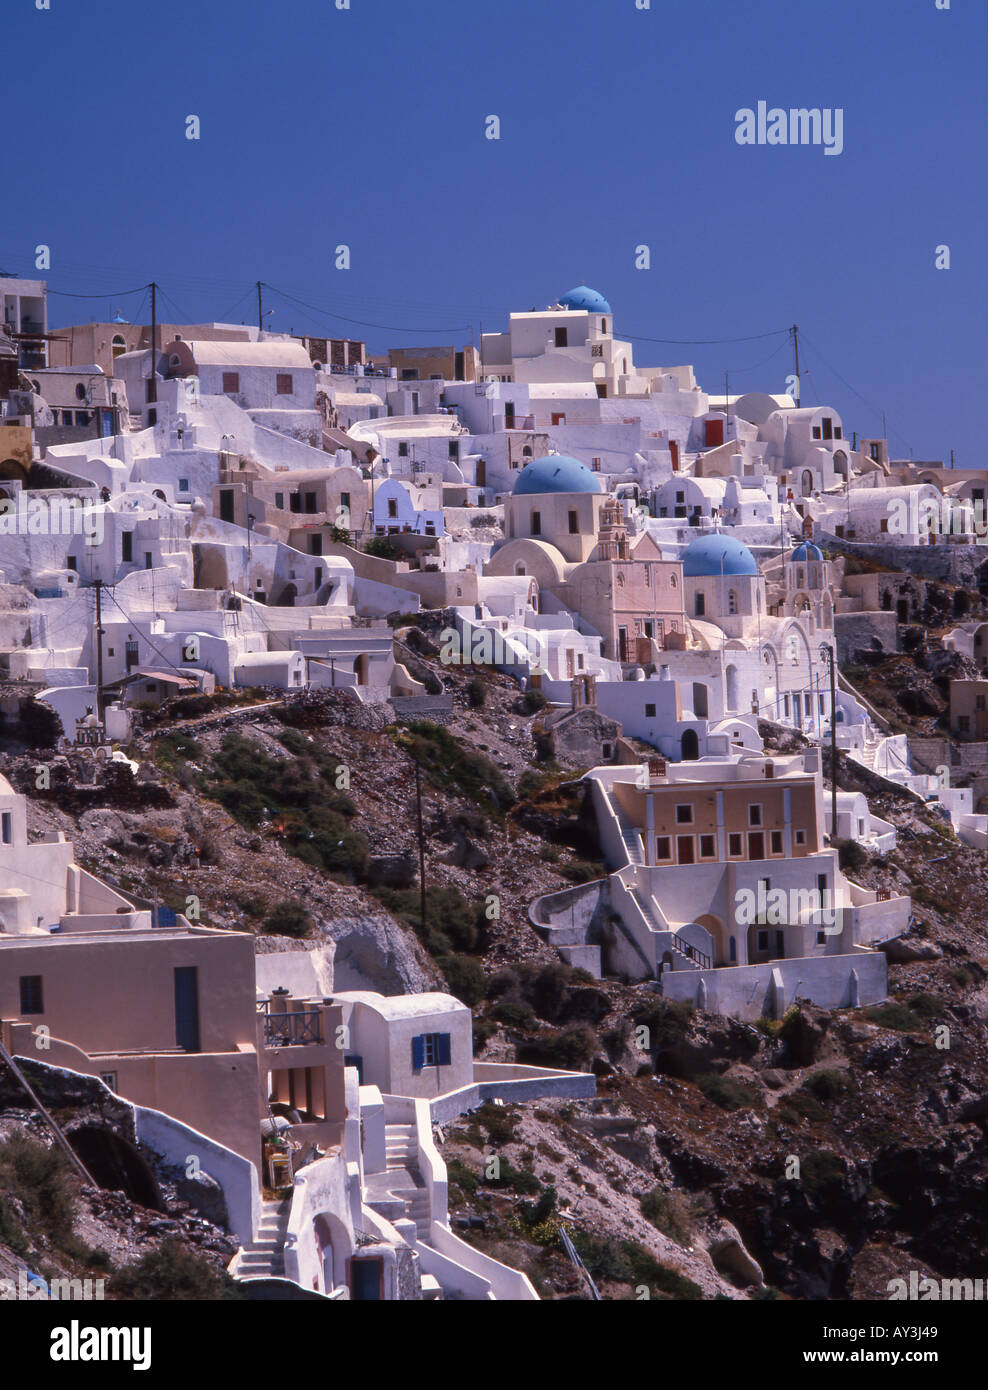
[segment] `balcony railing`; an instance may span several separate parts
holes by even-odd
[[[279,1047],[322,1043],[321,1011],[314,1009],[264,1014],[264,1043],[266,1047]]]

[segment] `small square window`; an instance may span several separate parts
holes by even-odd
[[[239,373],[235,372],[222,372],[222,390],[224,394],[238,393],[240,389]]]
[[[670,837],[664,836],[659,836],[656,840],[656,859],[667,860],[671,858],[671,842]]]
[[[293,388],[292,375],[285,373],[278,373],[276,379],[276,394],[281,395],[291,395]]]
[[[749,804],[748,811],[748,822],[750,826],[762,826],[762,808],[760,804]]]
[[[409,451],[408,442],[402,441],[398,445],[398,457],[408,457]]]
[[[190,489],[189,479],[185,478],[179,478],[179,492],[188,492]]]
[[[693,808],[692,804],[680,804],[676,806],[676,824],[693,824]]]
[[[100,1079],[111,1091],[116,1092],[118,1083],[116,1072],[101,1072],[99,1075]]]
[[[656,718],[656,705],[653,703],[647,703],[645,706],[645,712],[646,718]]]
[[[826,944],[826,932],[823,930],[818,930],[816,934],[816,943],[818,946]]]
[[[700,836],[700,855],[701,859],[707,858],[714,859],[716,852],[715,837],[711,834],[704,834]]]
[[[805,830],[797,829],[795,832],[795,843],[798,845],[805,845],[806,841],[806,834]]]
[[[743,852],[743,836],[739,833],[731,832],[729,835],[729,855],[736,857],[740,857]]]

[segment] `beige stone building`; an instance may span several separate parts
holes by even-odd
[[[575,458],[551,454],[531,463],[520,473],[511,497],[505,501],[505,543],[495,551],[484,572],[489,575],[532,575],[539,585],[542,612],[552,611],[550,603],[570,610],[603,639],[603,657],[627,663],[646,663],[667,646],[675,644],[675,633],[684,642],[686,630],[681,563],[663,558],[660,548],[647,533],[631,538],[617,499],[603,492],[598,478]]]

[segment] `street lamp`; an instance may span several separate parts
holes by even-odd
[[[832,821],[831,844],[836,843],[838,826],[837,819],[837,753],[836,730],[836,670],[834,648],[826,644],[820,644],[820,656],[827,661],[830,681],[830,713],[832,766],[831,770],[832,790]]]

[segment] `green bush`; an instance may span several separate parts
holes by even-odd
[[[511,1000],[501,1000],[491,1008],[490,1015],[493,1019],[510,1027],[531,1028],[535,1022],[535,1016],[531,1006],[525,1003]]]
[[[400,561],[404,556],[402,549],[386,536],[376,537],[369,538],[364,547],[364,554],[391,561]]]
[[[669,1192],[658,1186],[640,1198],[640,1207],[643,1215],[659,1230],[681,1245],[687,1245],[691,1235],[691,1222],[688,1204],[679,1192]]]
[[[883,1027],[897,1031],[908,1032],[918,1031],[922,1026],[922,1018],[903,1005],[892,1001],[865,1009],[862,1013],[866,1019]]]
[[[483,968],[479,961],[467,955],[449,955],[440,958],[438,962],[445,976],[450,992],[469,1007],[474,1007],[483,1000],[485,991],[485,977]]]
[[[868,862],[869,856],[866,850],[858,841],[850,839],[839,839],[837,842],[839,865],[842,871],[856,872],[863,868]]]
[[[147,1253],[134,1264],[117,1270],[110,1278],[110,1292],[115,1298],[145,1301],[209,1301],[246,1299],[247,1293],[224,1271],[218,1271],[203,1258],[188,1251],[178,1239],[168,1238],[159,1247]]]
[[[428,889],[426,895],[426,913],[424,933],[421,918],[421,895],[418,888],[394,889],[382,885],[373,889],[374,896],[393,914],[413,930],[433,957],[441,959],[451,955],[476,951],[482,944],[484,919],[483,904],[471,904],[455,886]]]
[[[521,695],[519,702],[522,711],[527,715],[533,715],[546,706],[548,700],[546,696],[540,689],[530,688]]]
[[[598,1050],[598,1041],[593,1031],[585,1025],[575,1025],[549,1036],[528,1040],[518,1048],[519,1061],[531,1065],[539,1065],[567,1070],[585,1070]]]
[[[462,744],[443,727],[427,721],[415,721],[397,737],[397,742],[419,762],[430,781],[440,790],[456,790],[469,799],[487,808],[493,803],[496,810],[506,810],[516,801],[513,791],[493,762],[481,753]]]
[[[635,1025],[645,1026],[648,1030],[647,1050],[655,1055],[683,1041],[691,1031],[694,1011],[693,1005],[685,1001],[659,999],[639,1008],[633,1015]]]
[[[296,938],[304,938],[310,935],[313,927],[313,920],[302,904],[294,900],[284,900],[274,907],[262,923],[261,928],[264,933],[283,935]]]
[[[288,729],[282,737],[296,752],[289,758],[272,757],[255,742],[235,733],[226,737],[202,783],[203,790],[220,802],[239,823],[252,828],[267,820],[274,823],[287,849],[297,858],[316,867],[362,880],[369,861],[369,845],[364,835],[349,830],[348,817],[354,815],[354,804],[335,787],[337,759],[313,747],[295,730]]]
[[[850,1080],[846,1072],[836,1068],[828,1068],[813,1072],[804,1080],[802,1088],[807,1091],[818,1101],[832,1101],[847,1093],[850,1088]]]
[[[807,1154],[801,1165],[801,1180],[808,1195],[812,1197],[822,1197],[835,1188],[844,1184],[845,1178],[843,1162],[835,1152],[825,1149],[817,1149]]]
[[[573,1244],[594,1280],[647,1286],[671,1298],[690,1301],[702,1298],[702,1291],[696,1283],[663,1265],[639,1245],[627,1239],[616,1240],[593,1236],[581,1231],[572,1231]]]
[[[938,997],[922,991],[908,998],[908,1008],[917,1016],[922,1019],[928,1019],[936,1017],[942,1013],[944,1006],[944,1001]]]
[[[559,873],[572,883],[582,884],[606,877],[606,868],[601,864],[580,859],[560,862],[557,867]]]
[[[715,1073],[708,1073],[697,1077],[697,1085],[706,1098],[726,1111],[734,1111],[754,1107],[758,1099],[749,1087],[730,1079]]]
[[[480,708],[484,706],[486,700],[487,690],[484,681],[478,676],[473,676],[467,684],[467,694],[468,702],[471,708]]]
[[[28,1218],[27,1232],[32,1233],[38,1228],[56,1243],[71,1236],[73,1203],[69,1182],[71,1171],[66,1157],[60,1148],[49,1148],[17,1130],[0,1145],[0,1193],[5,1192],[20,1201]],[[18,1223],[6,1206],[6,1224],[16,1227]]]

